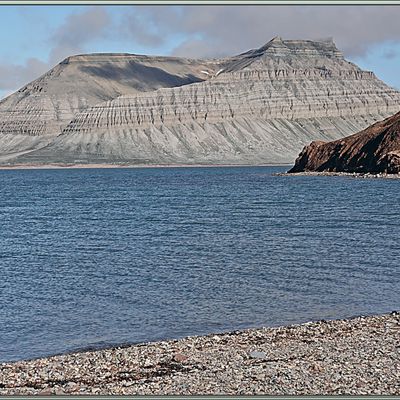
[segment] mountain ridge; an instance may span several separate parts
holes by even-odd
[[[57,162],[74,162],[78,159],[87,162],[104,162],[183,163],[291,163],[304,145],[315,139],[332,140],[355,132],[378,120],[386,117],[400,108],[400,93],[382,82],[371,71],[364,71],[345,59],[332,41],[285,40],[276,36],[263,46],[232,57],[205,60],[171,57],[99,53],[70,56],[37,80],[21,88],[18,95],[0,103],[0,163]]]

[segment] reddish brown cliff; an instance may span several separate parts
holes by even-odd
[[[312,171],[321,172],[346,172],[369,173],[400,173],[400,112],[393,116],[372,125],[366,129],[360,132],[342,139],[330,142],[326,142],[316,141],[305,147],[296,160],[295,165],[288,173]]]

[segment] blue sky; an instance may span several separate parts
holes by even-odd
[[[193,57],[210,57],[236,54],[262,45],[276,35],[288,39],[314,39],[332,37],[347,59],[358,64],[361,68],[374,71],[378,77],[390,85],[400,89],[400,27],[400,6],[170,6],[55,6],[0,6],[0,33],[3,39],[0,46],[0,96],[4,97],[40,75],[69,55],[73,54],[97,52],[120,52],[144,54],[175,55]]]

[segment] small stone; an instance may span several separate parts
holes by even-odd
[[[253,351],[249,353],[249,355],[251,358],[258,359],[264,359],[266,357],[266,353],[261,351]]]
[[[53,391],[49,388],[45,388],[47,389],[44,389],[39,392],[38,391],[38,395],[43,395],[47,396],[48,395],[52,395],[53,393]]]
[[[181,353],[176,353],[174,357],[174,361],[182,363],[180,362],[182,362],[186,361],[188,358],[189,357]]]
[[[70,381],[72,382],[68,382],[66,385],[66,389],[71,390],[77,390],[78,388],[78,384],[76,382]]]

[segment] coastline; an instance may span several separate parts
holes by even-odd
[[[271,163],[261,164],[105,164],[63,164],[52,163],[48,164],[16,164],[14,165],[0,164],[0,170],[13,170],[56,169],[115,169],[119,168],[123,169],[157,168],[212,168],[235,167],[289,167],[293,164],[275,164]]]
[[[220,394],[253,395],[257,394],[290,395],[354,394],[400,395],[400,313],[393,312],[389,314],[338,320],[322,321],[272,328],[259,328],[202,336],[194,336],[176,340],[163,341],[99,350],[65,354],[45,358],[7,363],[0,363],[0,395],[33,395],[70,394],[81,395],[90,394],[103,395],[144,394],[161,395]]]
[[[275,173],[274,176],[292,176],[296,177],[303,176],[318,176],[316,177],[324,176],[328,176],[335,177],[333,176],[342,177],[346,177],[362,179],[400,179],[400,174],[375,173],[361,173],[339,172],[323,172],[307,171],[305,172],[301,172],[287,173],[289,172],[281,173]]]

